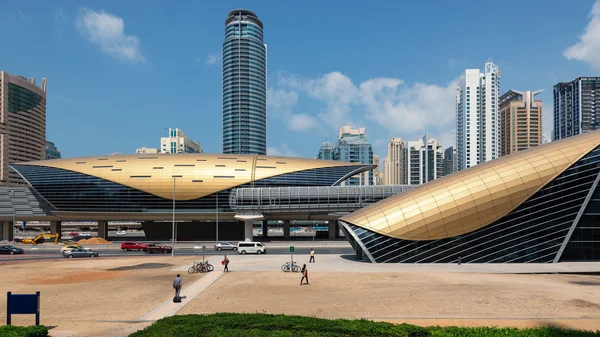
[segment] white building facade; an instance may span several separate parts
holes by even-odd
[[[177,128],[173,129],[169,128],[169,137],[161,137],[161,144],[160,153],[166,154],[181,153],[203,153],[202,149],[199,143],[193,141],[186,136],[184,132]]]
[[[499,109],[500,85],[500,72],[497,66],[492,62],[487,62],[485,66],[485,70],[482,74],[479,69],[467,69],[461,76],[456,101],[456,120],[457,170],[462,170],[500,157],[500,132]]]
[[[404,184],[404,162],[405,142],[400,138],[392,138],[388,143],[387,152],[388,150],[387,156],[384,161],[384,176],[383,183],[386,185],[399,185]]]
[[[404,184],[417,185],[423,184],[441,177],[444,175],[444,166],[443,162],[444,156],[444,152],[440,143],[431,137],[427,141],[427,148],[425,145],[424,137],[416,141],[410,141],[406,142],[406,148],[404,156],[404,165],[405,177]]]

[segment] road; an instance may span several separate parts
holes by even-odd
[[[59,250],[62,245],[27,246],[20,245],[26,252],[21,255],[0,255],[0,262],[8,261],[31,260],[44,259],[63,258]],[[289,246],[294,246],[294,255],[298,256],[302,255],[309,256],[311,247],[306,243],[299,243],[303,246],[300,247],[295,243],[279,243],[271,245],[266,244],[268,255],[289,255],[290,251]],[[315,252],[317,256],[321,254],[354,255],[355,253],[348,243],[340,242],[334,242],[332,243],[315,243]],[[90,245],[85,246],[99,253],[99,257],[145,256],[147,255],[143,252],[133,251],[122,251],[119,245],[100,245],[96,246]],[[203,251],[200,244],[183,244],[181,245],[176,245],[175,255],[180,256],[203,256]],[[212,244],[206,244],[205,256],[220,256],[224,255],[237,254],[237,252],[229,250],[217,251],[213,249]]]

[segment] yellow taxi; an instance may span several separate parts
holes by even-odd
[[[92,248],[88,248],[81,245],[75,244],[70,244],[72,245],[68,245],[61,248],[60,251],[61,252],[77,249],[91,250],[90,249]]]

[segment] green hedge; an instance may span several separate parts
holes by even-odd
[[[211,315],[183,315],[164,318],[144,329],[130,335],[130,337],[154,337],[175,336],[179,337],[204,336],[212,337],[229,336],[249,337],[254,336],[277,337],[294,337],[298,336],[313,337],[335,337],[339,336],[350,337],[368,336],[379,337],[426,337],[430,336],[441,337],[492,337],[501,336],[554,337],[563,336],[567,337],[600,336],[600,332],[594,332],[553,328],[518,329],[512,328],[471,328],[449,327],[430,327],[424,328],[407,324],[396,325],[383,322],[376,322],[365,320],[331,320],[308,317],[262,314],[247,314],[220,313]]]
[[[27,327],[10,325],[0,326],[0,336],[5,337],[48,337],[48,329],[44,326],[31,326]]]

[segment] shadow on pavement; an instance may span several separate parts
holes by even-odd
[[[357,259],[355,255],[349,254],[345,254],[347,255],[340,255],[340,257],[346,260],[363,263],[370,263],[368,264],[372,263],[367,260],[365,260]]]

